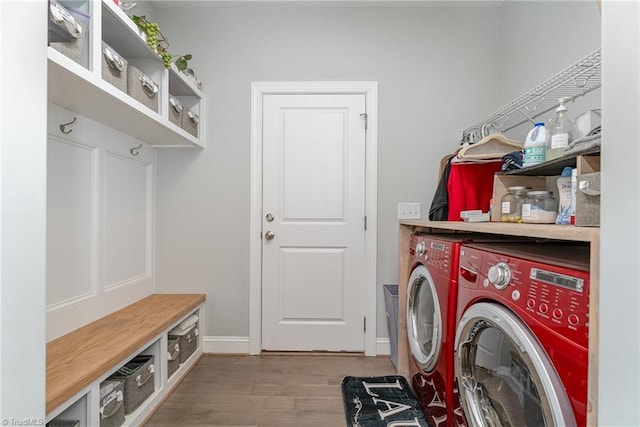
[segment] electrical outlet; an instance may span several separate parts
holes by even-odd
[[[398,219],[402,220],[403,219],[417,219],[417,220],[421,219],[421,203],[398,203]]]

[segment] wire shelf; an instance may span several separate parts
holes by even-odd
[[[461,142],[473,143],[478,141],[488,134],[495,132],[505,132],[518,126],[528,121],[535,123],[536,118],[558,107],[558,98],[566,98],[568,103],[592,91],[601,87],[601,48],[593,52],[497,110],[463,131],[461,135]]]

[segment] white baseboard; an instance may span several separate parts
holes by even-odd
[[[213,354],[249,354],[249,337],[210,336],[203,336],[203,352]],[[390,343],[388,338],[376,338],[376,355],[391,355],[390,347]]]
[[[376,352],[378,356],[385,355],[390,355],[391,353],[390,342],[388,338],[377,338],[376,341]]]
[[[249,354],[249,337],[211,336],[203,336],[203,352],[213,354]]]

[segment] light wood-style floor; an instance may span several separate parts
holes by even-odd
[[[340,387],[343,376],[366,376],[395,375],[396,371],[388,356],[378,357],[366,357],[357,355],[307,354],[269,354],[257,356],[225,355],[205,355],[145,424],[149,427],[227,426],[276,427],[292,426],[303,427],[341,427],[346,425]]]

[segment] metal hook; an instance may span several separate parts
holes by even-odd
[[[136,147],[134,147],[130,148],[130,152],[133,156],[137,156],[139,154],[139,150],[142,146],[142,144],[140,144]]]
[[[60,124],[59,127],[62,133],[64,134],[68,134],[72,132],[72,129],[67,130],[66,127],[71,125],[75,123],[77,119],[75,116],[72,121],[64,124]]]

